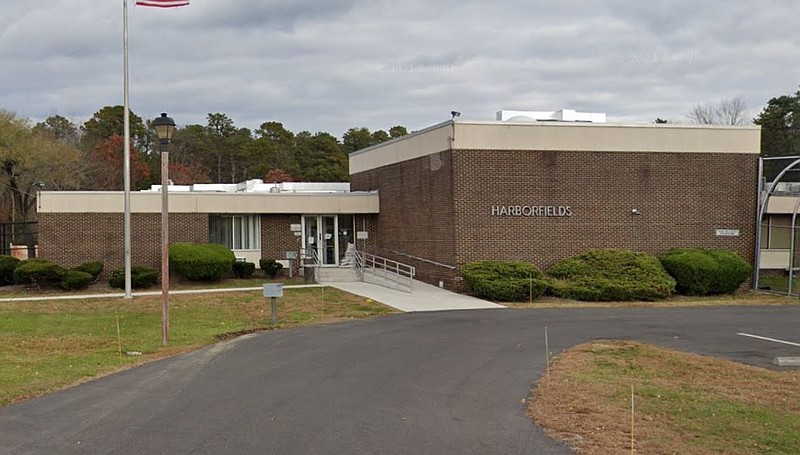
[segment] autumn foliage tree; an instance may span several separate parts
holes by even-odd
[[[123,165],[124,141],[122,136],[114,134],[107,138],[99,141],[88,154],[89,167],[86,174],[87,185],[88,189],[97,190],[122,190],[124,185]],[[130,168],[131,188],[144,189],[150,184],[151,178],[149,166],[142,159],[137,149],[131,146],[130,155]]]
[[[175,185],[189,185],[197,183],[207,183],[211,182],[206,169],[198,163],[183,164],[181,163],[169,163],[169,178]]]
[[[291,174],[282,169],[277,168],[275,169],[270,169],[266,174],[263,179],[265,182],[272,183],[292,182],[294,179]]]

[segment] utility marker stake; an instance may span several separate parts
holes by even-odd
[[[118,355],[121,362],[122,360],[122,352],[121,337],[121,333],[118,314],[115,313],[118,344]]]
[[[550,356],[549,343],[548,335],[547,326],[544,327],[545,341],[545,347],[546,353],[545,351],[546,369],[546,375],[548,383],[550,382],[549,367],[549,360]]]
[[[529,273],[529,304],[532,304],[532,287],[533,289],[532,282],[532,273]]]
[[[631,422],[630,420],[631,428],[631,455],[633,455],[635,451],[634,427],[635,406],[634,387],[632,383],[630,387],[631,391]]]

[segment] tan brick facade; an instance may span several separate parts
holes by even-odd
[[[467,150],[454,150],[381,167],[350,176],[353,190],[380,189],[381,212],[377,219],[378,253],[417,266],[420,279],[436,284],[443,279],[448,287],[462,288],[455,270],[394,254],[400,252],[449,265],[461,266],[472,261],[484,259],[517,259],[529,261],[545,269],[560,259],[594,248],[634,249],[658,255],[673,247],[708,247],[732,249],[752,264],[755,239],[757,156],[753,154]],[[492,215],[492,206],[541,206],[570,207],[571,216],[520,216]],[[716,236],[716,229],[739,229],[739,237]],[[641,215],[632,215],[632,209],[637,209]]]
[[[286,251],[292,251],[299,252],[301,248],[301,236],[297,236],[290,230],[291,224],[301,224],[301,216],[288,214],[286,215],[261,215],[261,257],[267,259],[284,260]],[[293,274],[296,274],[300,267],[300,261],[293,261]]]
[[[374,170],[351,175],[351,187],[353,191],[380,190],[381,209],[369,234],[371,242],[367,251],[415,266],[419,277],[436,285],[441,280],[452,283],[454,278],[453,269],[444,266],[455,266],[457,246],[456,231],[457,220],[454,208],[454,179],[453,152],[447,151]],[[437,262],[443,265],[434,265],[427,261]],[[415,260],[414,256],[428,261]]]
[[[124,267],[124,238],[122,213],[39,213],[40,234],[39,256],[63,266],[73,266],[90,261],[100,261],[104,263],[104,277],[112,271]],[[131,263],[159,270],[161,261],[161,215],[150,213],[133,213],[131,217]],[[204,243],[208,242],[208,214],[195,214],[179,213],[170,215],[170,243],[193,242]]]

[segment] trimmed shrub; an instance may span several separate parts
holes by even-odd
[[[715,260],[700,249],[672,249],[661,258],[661,263],[667,271],[676,281],[676,290],[679,294],[688,295],[710,295],[714,278],[717,272],[718,266]]]
[[[730,293],[734,293],[752,273],[753,268],[734,252],[726,250],[691,248],[682,248],[669,250],[661,259],[662,265],[676,281],[676,289],[678,293],[685,295],[694,295],[698,296]]]
[[[233,263],[232,268],[235,277],[240,278],[251,278],[255,271],[255,263],[248,262],[242,261],[237,261]]]
[[[13,272],[15,283],[25,285],[32,285],[42,287],[58,286],[61,282],[66,272],[64,268],[58,265],[42,259],[29,259],[21,263]]]
[[[73,269],[66,271],[60,284],[61,288],[69,291],[83,289],[89,286],[95,279],[91,274],[83,271]]]
[[[462,268],[461,273],[473,294],[489,299],[499,301],[521,301],[541,297],[549,288],[549,283],[544,279],[540,270],[532,264],[521,261],[493,261],[487,260],[467,264]]]
[[[259,259],[259,265],[265,275],[271,278],[275,278],[280,270],[283,268],[283,265],[274,259]]]
[[[72,270],[79,271],[87,273],[91,275],[94,282],[102,272],[104,267],[103,263],[99,261],[93,261],[84,263],[76,267],[72,268]]]
[[[666,298],[674,292],[676,282],[665,270],[657,258],[647,253],[612,249],[596,249],[583,254],[564,259],[549,269],[548,274],[557,280],[553,283],[552,292],[556,296],[578,300],[603,301],[644,300],[651,301]]]
[[[6,255],[0,255],[0,286],[4,286],[11,285],[15,284],[14,274],[14,270],[20,265],[22,261],[12,256]]]
[[[140,266],[133,265],[135,266],[131,266],[131,288],[142,289],[149,288],[156,284],[158,280],[158,273],[156,270]],[[114,288],[123,289],[125,288],[125,273],[124,268],[112,271],[109,285]]]
[[[230,274],[232,270],[235,259],[234,253],[226,246],[217,244],[183,243],[176,243],[169,246],[169,254],[170,268],[179,275],[191,281],[216,281]]]

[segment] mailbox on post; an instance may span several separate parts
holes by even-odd
[[[264,297],[269,297],[271,301],[271,318],[273,326],[277,324],[277,297],[283,297],[283,283],[267,283],[263,285],[263,293]]]

